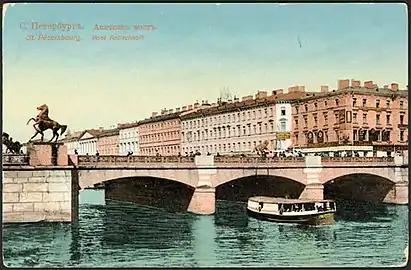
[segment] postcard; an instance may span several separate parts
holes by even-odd
[[[2,158],[3,264],[8,267],[138,268],[149,267],[274,267],[382,267],[405,266],[408,262],[409,223],[408,218],[408,37],[406,5],[397,3],[360,4],[226,3],[18,3],[3,5],[3,109]]]

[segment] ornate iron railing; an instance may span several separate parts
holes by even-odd
[[[78,165],[87,164],[108,164],[134,164],[138,163],[142,164],[147,163],[194,163],[196,157],[160,156],[162,157],[152,156],[116,156],[112,155],[108,156],[94,156],[78,155]],[[280,163],[305,163],[305,157],[268,157],[264,158],[260,157],[241,157],[219,156],[215,156],[213,161],[217,164],[243,164],[257,163],[261,164]],[[332,163],[336,162],[347,163],[394,163],[394,157],[322,157],[321,159],[322,163]],[[4,156],[3,158],[3,164],[5,161]]]
[[[361,163],[393,163],[395,158],[391,157],[322,157],[322,162],[332,162]]]
[[[29,165],[29,158],[27,155],[15,154],[3,154],[2,159],[3,166],[11,166],[15,165],[16,166]]]
[[[89,163],[107,163],[114,164],[137,163],[194,163],[194,157],[189,157],[167,156],[163,156],[159,157],[155,156],[112,156],[114,155],[106,156],[94,156],[78,155],[78,165]]]
[[[301,163],[299,162],[304,163],[306,158],[302,157],[269,157],[265,158],[259,157],[231,157],[223,156],[217,157],[218,156],[214,157],[214,162],[217,163]]]

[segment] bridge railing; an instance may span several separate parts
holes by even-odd
[[[105,163],[117,165],[135,163],[194,163],[194,157],[189,157],[167,156],[159,156],[161,157],[153,156],[116,156],[112,155],[96,156],[78,155],[78,165],[85,165],[97,163]]]
[[[302,157],[269,157],[265,158],[259,157],[233,157],[223,156],[217,157],[218,156],[214,157],[214,162],[217,163],[304,163],[306,158]]]
[[[322,157],[321,159],[322,163],[329,162],[334,162],[353,163],[393,163],[394,161],[394,157]]]
[[[28,155],[14,154],[3,154],[2,158],[2,162],[3,166],[18,166],[29,165],[29,159]]]

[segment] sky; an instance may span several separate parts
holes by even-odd
[[[371,80],[380,85],[396,82],[402,89],[406,89],[408,73],[407,13],[405,4],[232,4],[38,4],[17,4],[8,8],[3,20],[3,130],[15,139],[25,142],[34,134],[33,125],[25,125],[28,119],[37,115],[36,107],[42,104],[48,104],[50,118],[68,126],[71,132],[87,129],[110,126],[144,119],[163,108],[173,109],[202,100],[216,101],[223,89],[228,88],[230,93],[239,97],[254,94],[259,90],[285,89],[294,85],[305,85],[307,91],[319,91],[321,85],[328,85],[334,90],[339,79]],[[80,24],[84,29],[34,29],[36,24]],[[92,30],[97,25],[118,25],[129,26],[130,30],[119,31],[109,30]],[[79,36],[80,40],[47,40],[38,38],[47,36]],[[136,40],[111,40],[110,36],[144,36]],[[155,25],[155,30],[133,30],[135,25]],[[106,40],[93,40],[93,36],[106,36]],[[51,131],[46,131],[46,138],[51,138]]]

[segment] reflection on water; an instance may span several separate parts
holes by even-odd
[[[218,201],[216,216],[199,216],[191,214],[176,214],[149,207],[109,201],[105,203],[95,191],[89,191],[80,196],[90,196],[87,200],[81,198],[79,221],[72,224],[40,223],[30,224],[11,224],[4,227],[3,236],[4,256],[6,265],[14,267],[141,267],[187,267],[240,266],[250,267],[323,266],[357,266],[364,267],[397,265],[403,261],[403,251],[408,241],[408,206],[339,203],[336,225],[330,226],[309,226],[271,223],[250,218],[246,215],[246,203]]]

